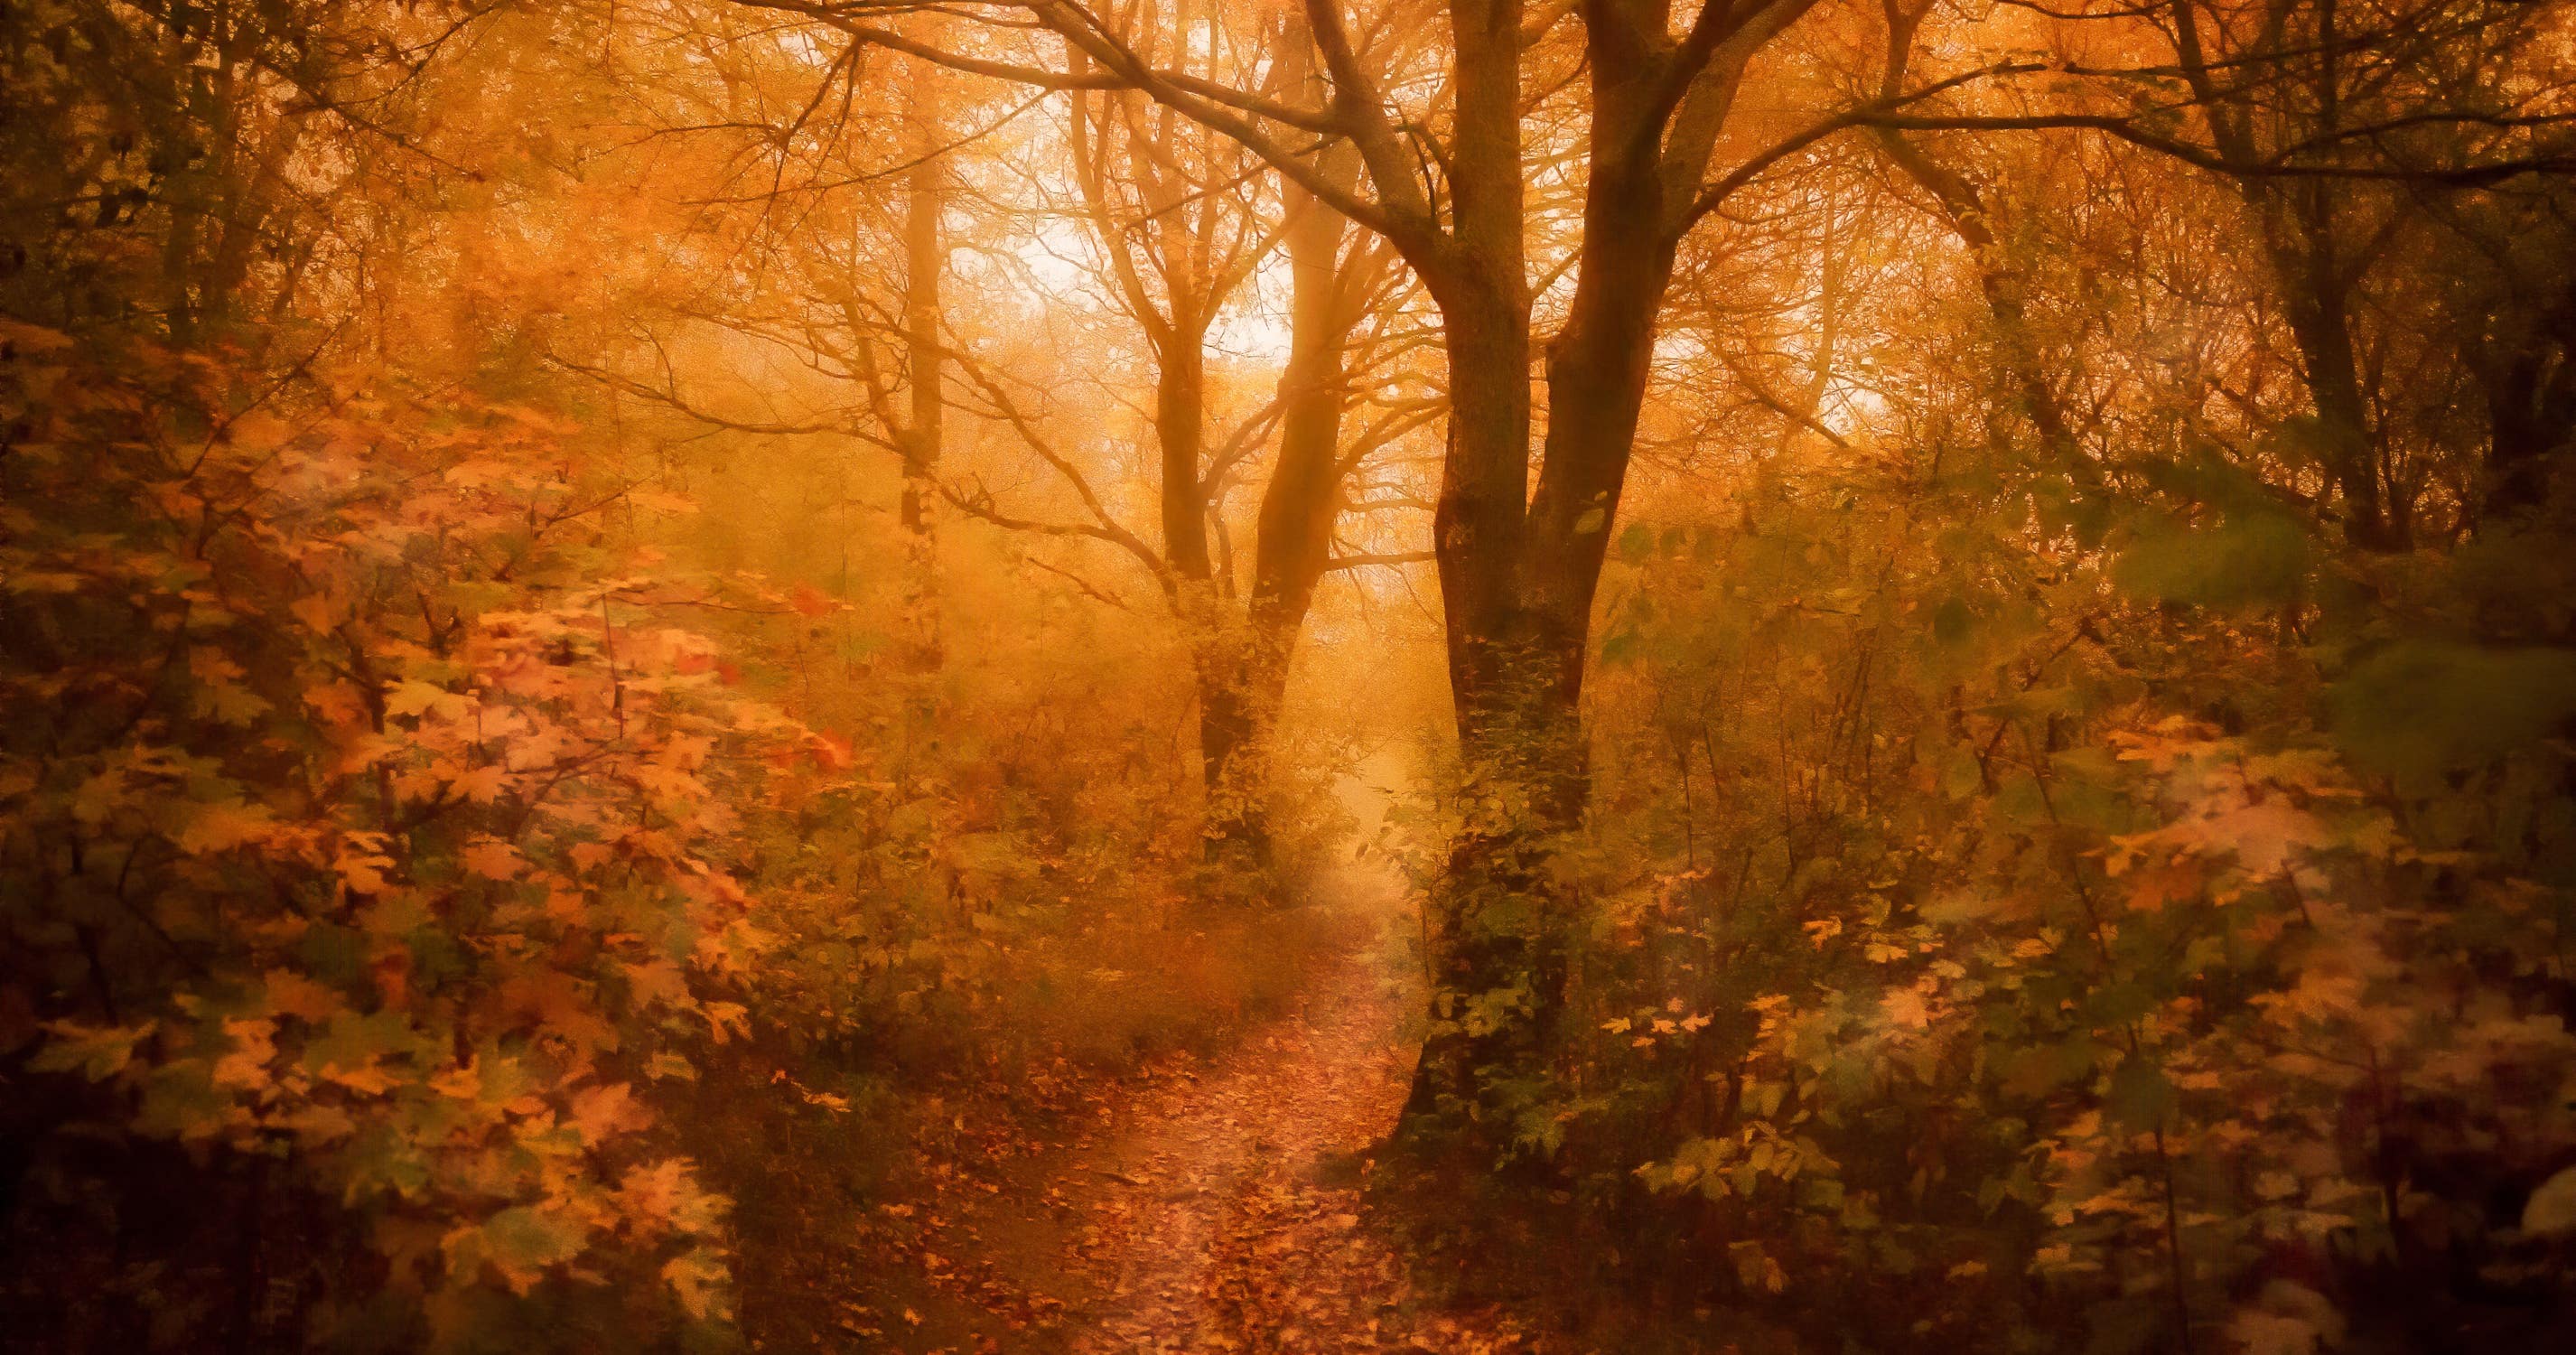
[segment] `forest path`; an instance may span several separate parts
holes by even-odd
[[[1504,1352],[1531,1348],[1510,1322],[1494,1312],[1445,1310],[1415,1295],[1406,1258],[1363,1218],[1364,1152],[1391,1130],[1404,1097],[1414,1050],[1400,1039],[1404,994],[1368,955],[1335,956],[1317,974],[1298,1009],[1252,1029],[1223,1054],[1152,1079],[1109,1105],[1097,1132],[1015,1162],[991,1179],[962,1178],[943,1191],[934,1227],[914,1253],[935,1291],[935,1312],[906,1311],[894,1334],[908,1350],[1122,1352]]]

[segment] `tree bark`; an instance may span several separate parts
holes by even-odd
[[[2576,420],[2576,299],[2563,298],[2544,313],[2543,322],[2496,326],[2506,333],[2492,338],[2482,336],[2468,363],[2479,374],[2490,436],[2483,487],[2477,510],[2480,523],[2508,518],[2540,506],[2548,497],[2553,461],[2563,455]]]
[[[2196,7],[2202,0],[2172,0],[2170,37],[2183,75],[2217,152],[2228,163],[2244,171],[2229,176],[2263,245],[2265,262],[2303,368],[2320,431],[2319,453],[2344,500],[2346,539],[2369,551],[2405,550],[2411,543],[2408,505],[2390,503],[2382,484],[2384,449],[2361,386],[2350,310],[2354,279],[2342,255],[2341,206],[2348,189],[2321,177],[2287,185],[2256,172],[2265,160],[2254,129],[2254,113],[2214,81]],[[2305,132],[2316,139],[2331,139],[2340,129],[2340,77],[2330,16],[2313,41],[2315,124]],[[2267,40],[2275,44],[2294,40],[2275,32]],[[2282,56],[2279,47],[2246,55]]]
[[[2005,256],[1982,193],[1963,176],[1939,164],[1900,131],[1880,128],[1876,138],[1893,166],[1932,197],[1943,221],[1971,255],[1978,285],[2010,381],[2045,453],[2066,465],[2080,488],[2099,489],[2101,470],[2075,437],[2070,418],[2049,379],[2027,316],[2024,278]]]
[[[1191,658],[1201,757],[1205,857],[1209,866],[1257,869],[1267,865],[1268,837],[1259,789],[1244,756],[1254,741],[1248,690],[1251,658],[1244,628],[1217,592],[1207,524],[1213,506],[1204,469],[1205,371],[1204,348],[1207,317],[1191,297],[1174,297],[1172,319],[1158,348],[1155,423],[1161,473],[1160,502],[1164,558],[1171,575],[1176,611]]]
[[[939,332],[946,253],[942,229],[947,168],[939,156],[938,73],[926,62],[913,62],[910,150],[914,158],[906,174],[904,235],[906,264],[903,316],[909,410],[905,426],[897,431],[902,480],[899,511],[905,546],[904,602],[905,670],[919,677],[937,673],[944,663],[944,640],[939,612],[935,480],[944,442],[943,344]]]
[[[1219,259],[1215,247],[1222,195],[1202,192],[1167,147],[1147,157],[1129,151],[1138,181],[1138,222],[1125,221],[1109,192],[1107,171],[1116,120],[1104,114],[1095,123],[1087,96],[1072,99],[1070,132],[1076,180],[1104,257],[1106,271],[1144,332],[1156,366],[1154,425],[1159,476],[1158,510],[1163,581],[1189,654],[1200,745],[1206,863],[1256,872],[1267,866],[1269,841],[1256,757],[1246,756],[1260,741],[1251,681],[1255,662],[1243,619],[1219,593],[1209,523],[1218,506],[1206,461],[1206,335],[1226,296],[1250,274],[1251,258]],[[1171,117],[1164,111],[1157,132],[1169,139]],[[1190,18],[1176,13],[1176,32],[1187,33]],[[1138,134],[1132,117],[1124,123],[1131,138]]]
[[[1518,7],[1491,0],[1452,0],[1456,126],[1451,151],[1453,228],[1423,280],[1442,313],[1451,387],[1451,423],[1433,524],[1461,770],[1462,818],[1429,907],[1433,1017],[1405,1109],[1403,1132],[1420,1142],[1476,1152],[1509,1151],[1517,1099],[1542,1082],[1563,1002],[1564,908],[1543,877],[1547,841],[1569,824],[1562,797],[1539,791],[1580,744],[1573,708],[1556,700],[1567,657],[1545,647],[1525,587],[1532,422],[1530,302],[1523,237]]]
[[[1439,249],[1407,249],[1444,316],[1453,420],[1435,526],[1463,778],[1461,823],[1433,901],[1434,1019],[1405,1109],[1407,1136],[1513,1156],[1528,1137],[1516,1116],[1544,1106],[1567,996],[1572,927],[1579,902],[1552,864],[1559,845],[1580,826],[1590,788],[1582,711],[1592,608],[1650,377],[1657,323],[1694,192],[1749,56],[1807,8],[1789,0],[1730,18],[1732,10],[1705,10],[1677,42],[1660,7],[1601,3],[1584,6],[1591,115],[1577,283],[1563,326],[1547,347],[1548,428],[1534,494],[1530,492],[1532,331],[1525,258],[1519,109],[1519,7],[1488,0],[1452,0],[1457,118],[1449,163],[1453,227]]]
[[[1295,180],[1283,180],[1283,245],[1290,271],[1290,351],[1278,384],[1279,430],[1275,461],[1258,511],[1254,567],[1246,614],[1248,649],[1243,684],[1247,744],[1238,755],[1246,795],[1265,803],[1277,772],[1277,728],[1298,637],[1330,559],[1332,530],[1341,506],[1343,420],[1350,396],[1346,364],[1348,342],[1375,271],[1343,253],[1350,234],[1348,220]],[[1312,35],[1292,12],[1280,55],[1285,87],[1314,96],[1322,84],[1313,66]],[[1358,164],[1348,145],[1333,145],[1311,157],[1323,177],[1346,189],[1357,180]],[[1261,833],[1262,851],[1268,852],[1266,825]]]

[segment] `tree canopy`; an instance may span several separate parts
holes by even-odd
[[[2545,0],[23,0],[0,13],[0,1328],[29,1350],[1244,1349],[2376,1351],[2538,1349],[2576,1333],[2576,106],[2576,6]],[[1202,1184],[1149,1209],[1131,1148]],[[1186,1297],[1122,1316],[1148,1270]]]

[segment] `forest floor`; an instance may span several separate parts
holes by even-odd
[[[1081,1108],[1035,1139],[959,1119],[956,1151],[916,1200],[881,1206],[862,1228],[868,1301],[843,1304],[837,1325],[861,1347],[954,1352],[1435,1352],[1441,1355],[1539,1350],[1539,1343],[1497,1310],[1453,1307],[1424,1292],[1402,1246],[1364,1201],[1372,1149],[1395,1124],[1413,1052],[1401,1039],[1404,992],[1365,952],[1328,957],[1291,1011],[1251,1027],[1217,1055],[1176,1059],[1080,1096]]]

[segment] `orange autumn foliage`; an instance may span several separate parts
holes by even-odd
[[[727,998],[765,942],[725,845],[788,786],[770,757],[838,756],[827,744],[718,679],[708,640],[665,622],[672,603],[711,595],[627,572],[607,523],[625,487],[587,470],[579,431],[530,409],[420,400],[390,380],[252,386],[222,362],[140,345],[88,346],[14,322],[5,326],[9,499],[0,554],[9,655],[0,675],[18,719],[0,738],[0,891],[31,902],[1,973],[11,1022],[45,1027],[33,1070],[78,1074],[94,1134],[162,1139],[282,1164],[295,1189],[350,1213],[382,1285],[424,1296],[441,1326],[463,1320],[480,1291],[657,1278],[627,1297],[713,1320],[727,1313],[725,1208],[661,1129],[652,1088],[695,1076],[690,1051],[743,1033],[746,1009]],[[106,1023],[59,1014],[58,991],[115,1015]]]

